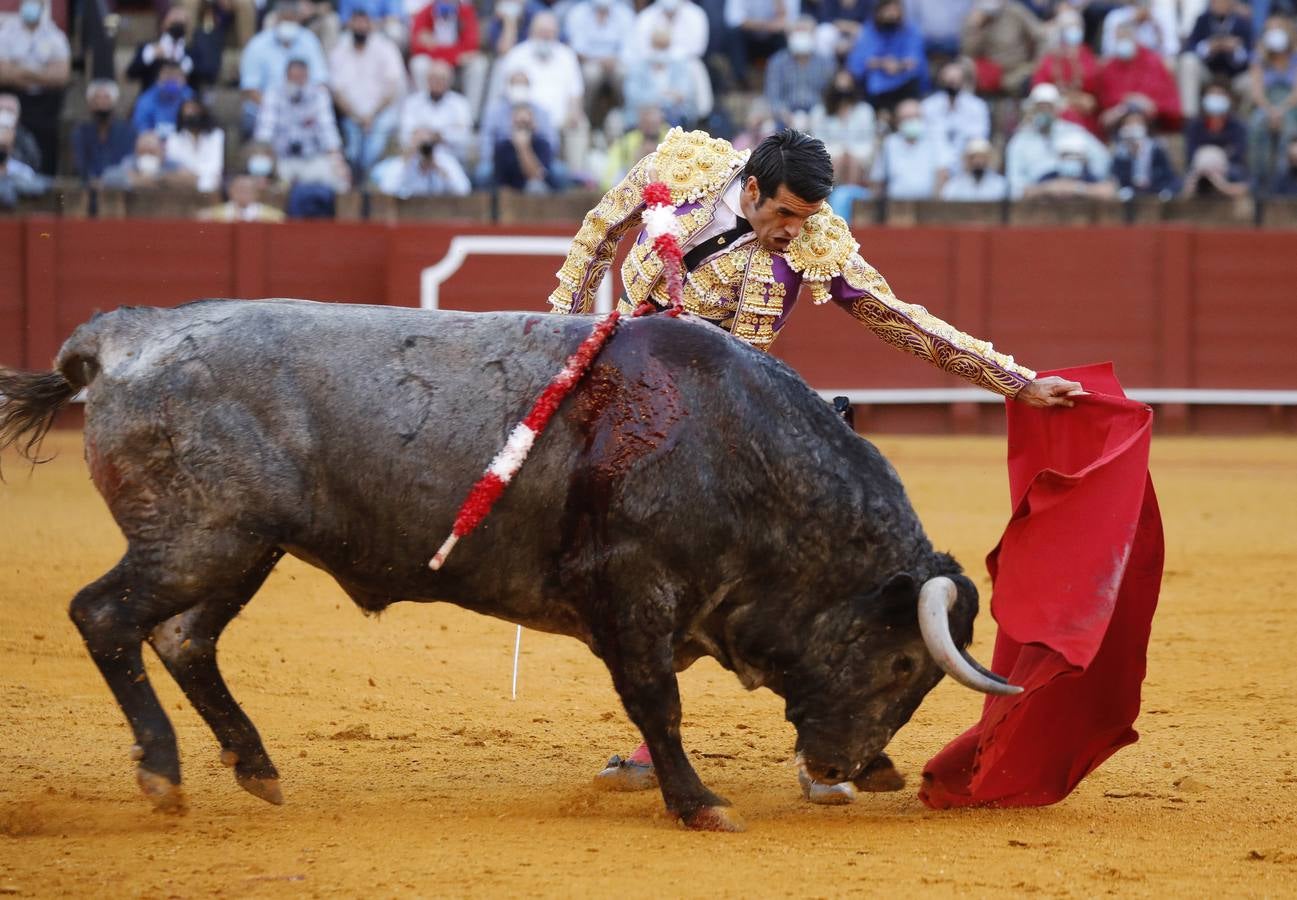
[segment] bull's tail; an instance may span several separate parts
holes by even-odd
[[[98,368],[93,349],[75,346],[84,341],[85,325],[68,342],[59,356],[57,372],[23,372],[0,367],[0,452],[14,445],[22,456],[34,463],[45,462],[38,455],[41,442],[53,423],[55,414],[92,380]]]

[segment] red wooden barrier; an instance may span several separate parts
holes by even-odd
[[[856,231],[865,257],[887,276],[898,296],[917,303],[1038,369],[1114,359],[1123,382],[1132,387],[1297,389],[1297,356],[1290,346],[1297,331],[1297,233],[1187,230],[1169,227],[1048,230],[967,228],[867,229]],[[575,227],[457,226],[445,224],[309,223],[227,225],[179,221],[100,221],[32,217],[0,223],[0,364],[44,369],[70,331],[94,312],[124,305],[172,305],[202,297],[288,297],[418,306],[420,271],[442,259],[456,234],[541,234],[570,236]],[[814,307],[803,298],[775,350],[818,388],[956,387],[960,382],[889,348],[835,307]],[[441,305],[451,309],[543,309],[560,258],[470,256],[441,289]],[[870,430],[991,430],[999,427],[999,407],[976,404],[873,408],[863,411]],[[1161,418],[1176,428],[1297,430],[1294,410],[1167,408]]]

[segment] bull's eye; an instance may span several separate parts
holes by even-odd
[[[893,673],[898,676],[906,676],[912,673],[914,669],[914,662],[908,657],[903,656],[895,660],[892,665]]]

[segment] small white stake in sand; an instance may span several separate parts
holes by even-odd
[[[513,666],[512,684],[511,691],[511,699],[516,701],[517,693],[517,684],[519,661],[520,648],[522,633],[522,627],[520,624],[517,628]]]

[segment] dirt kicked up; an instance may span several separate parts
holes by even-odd
[[[590,780],[608,754],[636,744],[603,667],[576,641],[528,632],[524,637],[518,700],[508,699],[514,627],[447,606],[404,604],[366,620],[327,576],[287,559],[224,637],[220,659],[232,690],[258,726],[281,773],[287,805],[276,809],[241,791],[218,761],[216,742],[149,651],[150,673],[178,732],[191,811],[184,819],[154,814],[134,784],[129,731],[65,613],[72,594],[113,565],[125,545],[84,471],[77,434],[59,433],[46,444],[60,456],[34,473],[9,454],[0,504],[0,893],[17,895],[224,896],[563,895],[637,897],[824,897],[844,895],[1297,896],[1297,581],[1297,440],[1160,439],[1154,442],[1154,473],[1166,526],[1167,568],[1136,745],[1119,752],[1062,804],[1045,809],[932,812],[920,805],[914,790],[923,762],[977,717],[981,698],[944,680],[888,749],[911,784],[900,794],[863,795],[853,807],[815,808],[800,800],[791,763],[792,730],[770,692],[745,693],[734,678],[706,659],[682,676],[686,742],[706,783],[731,800],[750,828],[742,835],[688,834],[665,817],[658,794],[596,794]],[[951,550],[979,580],[984,600],[974,652],[988,660],[993,638],[982,558],[995,542],[1008,512],[1001,439],[888,439],[877,441],[897,466],[936,545]]]

